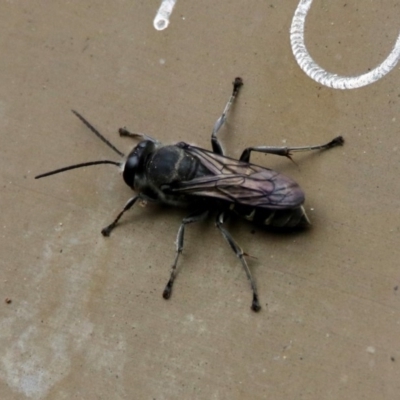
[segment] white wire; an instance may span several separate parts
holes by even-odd
[[[374,69],[364,74],[357,76],[343,76],[331,73],[325,70],[314,61],[307,50],[304,39],[304,34],[305,20],[313,0],[300,0],[293,18],[290,31],[290,38],[293,53],[298,64],[303,71],[311,78],[322,85],[336,89],[353,89],[362,87],[370,84],[382,78],[394,68],[400,59],[400,33],[390,55],[379,65]]]

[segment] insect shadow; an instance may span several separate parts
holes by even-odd
[[[175,258],[172,265],[169,279],[163,292],[163,297],[169,300],[177,273],[177,265],[184,246],[184,234],[186,225],[203,220],[212,213],[216,214],[215,225],[240,261],[245,271],[252,290],[251,310],[258,312],[261,308],[256,285],[246,261],[246,254],[223,225],[234,213],[253,223],[281,230],[308,227],[310,223],[303,206],[305,196],[299,185],[292,179],[271,169],[250,163],[250,156],[252,152],[284,156],[290,159],[293,153],[329,149],[343,144],[344,140],[340,135],[324,145],[292,147],[255,146],[244,149],[239,160],[226,156],[217,136],[243,84],[242,78],[234,79],[232,93],[221,115],[214,124],[211,136],[212,151],[181,142],[171,145],[165,145],[153,138],[144,134],[132,133],[123,127],[119,131],[120,135],[141,140],[126,157],[80,114],[76,111],[72,111],[96,136],[116,152],[124,161],[99,160],[68,166],[36,176],[37,179],[74,169],[99,164],[112,164],[121,168],[124,182],[137,193],[130,198],[111,224],[102,229],[103,236],[109,236],[124,213],[136,203],[160,203],[172,206],[182,206],[190,209],[190,214],[183,219],[177,233]]]

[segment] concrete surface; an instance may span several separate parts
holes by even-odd
[[[168,29],[156,32],[152,23],[161,1],[18,1],[1,1],[0,52],[1,251],[0,286],[0,399],[398,399],[400,388],[400,181],[399,147],[400,67],[373,85],[353,91],[337,91],[319,86],[298,69],[289,45],[289,27],[298,1],[177,1]],[[161,296],[174,255],[174,240],[185,211],[135,207],[107,240],[100,235],[100,229],[110,222],[131,194],[113,166],[90,167],[35,181],[34,175],[65,165],[102,158],[119,159],[80,123],[69,109],[79,110],[125,153],[134,145],[130,140],[117,137],[116,129],[125,125],[132,130],[145,132],[167,143],[184,140],[209,148],[211,128],[226,102],[234,76],[241,76],[246,83],[221,137],[229,154],[237,157],[246,145],[301,145],[322,143],[342,133],[346,146],[323,153],[296,155],[294,164],[278,157],[255,155],[254,161],[293,176],[307,192],[306,206],[314,227],[297,235],[276,235],[237,221],[229,225],[233,235],[254,258],[250,260],[263,307],[259,315],[250,311],[250,292],[244,271],[210,221],[187,228],[186,245],[172,298],[166,302]],[[346,75],[360,74],[380,63],[391,50],[399,31],[399,3],[391,2],[347,2],[315,1],[307,19],[306,42],[315,61],[329,70]]]

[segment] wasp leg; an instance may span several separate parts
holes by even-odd
[[[243,84],[242,78],[236,77],[233,83],[233,91],[231,96],[227,103],[221,116],[217,120],[214,125],[211,137],[211,141],[213,152],[220,155],[224,155],[224,152],[220,143],[216,135],[226,120],[229,110],[238,94],[239,90]]]
[[[113,229],[114,229],[116,225],[124,213],[132,207],[135,203],[138,200],[139,196],[135,196],[131,198],[130,198],[122,210],[111,224],[104,228],[103,228],[101,232],[103,235],[108,237]]]
[[[124,127],[122,129],[121,127],[118,131],[120,135],[121,136],[135,138],[141,138],[145,140],[148,140],[153,142],[157,142],[158,141],[151,137],[146,134],[140,133],[133,133],[129,131]]]
[[[209,211],[200,210],[194,213],[183,219],[178,231],[176,242],[176,256],[174,262],[172,266],[169,280],[163,292],[163,299],[169,299],[171,295],[173,284],[177,274],[177,270],[176,269],[179,257],[182,252],[184,243],[184,239],[185,225],[191,223],[203,220],[209,215]]]
[[[246,255],[241,248],[236,242],[228,231],[221,226],[225,221],[224,213],[220,213],[217,217],[216,222],[216,226],[220,231],[224,238],[228,243],[237,256],[240,260],[243,266],[252,289],[253,293],[253,298],[251,308],[253,311],[258,312],[261,308],[258,297],[257,289],[256,285],[249,268],[246,261],[245,256]]]
[[[243,152],[240,158],[240,161],[249,162],[250,160],[250,154],[252,151],[259,152],[267,154],[272,154],[281,156],[285,156],[291,159],[291,154],[294,152],[301,152],[317,150],[326,150],[343,144],[344,140],[342,136],[338,136],[329,142],[325,144],[321,145],[310,146],[296,147],[281,147],[259,146],[246,148]]]

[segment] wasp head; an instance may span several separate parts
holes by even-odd
[[[134,188],[135,175],[139,172],[143,170],[144,165],[148,155],[154,150],[155,146],[154,142],[148,140],[144,140],[139,143],[129,154],[123,167],[123,178],[125,182],[129,187]]]

